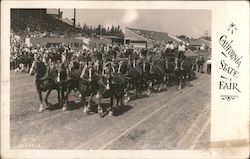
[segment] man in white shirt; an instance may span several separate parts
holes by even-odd
[[[180,41],[180,45],[178,47],[178,51],[185,52],[185,46],[182,41],[181,43]]]
[[[175,53],[174,52],[175,47],[174,46],[173,41],[170,41],[170,46],[169,44],[170,50],[171,57],[172,55],[173,57]]]
[[[164,50],[163,58],[164,58],[169,55],[170,51],[170,42],[168,41],[165,47],[165,52]]]
[[[174,50],[174,46],[173,41],[170,41],[170,46],[169,44],[170,50]]]
[[[180,42],[180,45],[178,47],[178,51],[176,55],[176,58],[180,58],[185,59],[185,54],[184,56],[185,52],[185,48],[186,49],[184,44],[182,43],[184,42]]]
[[[208,58],[207,63],[206,61],[207,65],[207,74],[211,74],[211,54]]]
[[[165,50],[170,49],[170,42],[169,40],[165,47]]]

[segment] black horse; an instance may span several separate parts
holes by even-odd
[[[141,96],[142,94],[143,89],[146,84],[146,82],[144,76],[143,68],[142,63],[138,60],[133,59],[131,63],[131,59],[130,61],[129,59],[125,65],[128,65],[125,67],[127,70],[125,75],[128,80],[128,90],[135,89],[136,93],[136,97],[137,95]]]
[[[127,86],[127,82],[123,74],[115,72],[115,70],[111,62],[106,62],[103,66],[102,74],[100,79],[96,82],[98,85],[98,90],[96,94],[97,103],[98,105],[98,112],[100,116],[100,117],[104,117],[106,113],[104,111],[102,106],[101,105],[101,100],[104,98],[110,98],[110,108],[108,112],[109,114],[109,116],[115,115],[116,112],[114,107],[113,106],[113,102],[115,98],[117,101],[117,106],[122,106],[124,105],[124,101],[129,101],[127,100],[123,100],[124,96],[127,96],[126,88]]]
[[[194,73],[193,71],[195,64],[195,62],[191,59],[185,58],[185,60],[180,58],[176,58],[175,61],[176,66],[175,67],[174,72],[178,80],[178,89],[182,89],[183,88],[183,84],[186,84],[187,82],[187,86],[190,86],[190,81]]]
[[[174,77],[175,77],[174,70],[175,66],[175,62],[173,61],[175,61],[173,56],[169,56],[165,58],[165,62],[166,66],[165,71],[165,79],[166,77],[165,82],[167,86]]]
[[[37,73],[35,81],[35,84],[39,98],[40,102],[39,112],[41,112],[44,110],[43,105],[43,97],[42,92],[46,92],[45,100],[46,106],[49,106],[48,100],[48,96],[49,96],[51,91],[53,90],[57,90],[58,96],[58,102],[60,105],[60,91],[59,86],[56,82],[56,78],[58,77],[57,72],[58,71],[49,71],[46,65],[41,61],[36,59],[36,60],[33,61],[30,71],[30,75],[35,75],[33,74]]]
[[[147,81],[149,82],[148,90],[147,94],[150,95],[152,90],[153,90],[153,86],[156,84],[158,87],[157,91],[160,91],[161,89],[161,85],[165,85],[162,87],[166,88],[166,80],[167,64],[164,58],[155,58],[157,59],[152,59],[149,61],[144,61],[143,65],[143,69],[146,74],[145,76]]]
[[[78,90],[81,96],[81,103],[83,103],[84,111],[84,113],[88,114],[89,113],[93,95],[97,92],[97,88],[95,83],[94,85],[95,80],[93,80],[93,69],[92,67],[84,66],[83,70],[80,69],[80,65],[77,62],[73,62],[70,69],[68,71],[65,65],[61,65],[61,69],[65,77],[62,80],[61,87],[61,92],[63,99],[63,106],[62,110],[66,110],[68,107],[68,98],[72,90]],[[87,104],[86,98],[87,96],[91,96],[89,103]]]

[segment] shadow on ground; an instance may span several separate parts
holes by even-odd
[[[123,114],[127,112],[134,107],[130,106],[132,105],[116,106],[115,104],[113,105],[114,111],[114,116],[118,116]],[[71,111],[76,110],[83,108],[83,106],[81,102],[71,101],[69,101],[67,111]],[[98,113],[98,107],[96,103],[94,102],[92,102],[89,114],[90,115]],[[62,109],[62,105],[56,103],[47,108],[47,110],[52,111]],[[108,112],[110,109],[110,103],[102,103],[101,106],[102,107],[104,112]]]

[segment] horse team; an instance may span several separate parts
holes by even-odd
[[[194,59],[182,58],[184,56],[176,56],[166,55],[164,51],[153,55],[138,57],[131,55],[126,56],[122,58],[112,59],[98,58],[92,61],[84,62],[72,58],[64,60],[59,59],[51,65],[44,63],[41,57],[38,56],[33,62],[29,72],[32,75],[36,74],[36,78],[35,83],[40,102],[39,112],[41,112],[45,109],[43,106],[43,98],[47,107],[49,105],[48,98],[52,90],[56,90],[58,94],[58,103],[62,106],[62,110],[67,110],[69,101],[69,96],[72,91],[79,91],[84,109],[83,110],[86,115],[92,110],[94,98],[97,105],[97,111],[101,118],[107,114],[111,115],[117,115],[118,109],[127,104],[130,99],[131,91],[135,90],[136,96],[141,96],[143,91],[146,91],[148,97],[154,91],[161,91],[162,88],[167,89],[167,86],[173,81],[178,84],[178,89],[181,89],[185,85],[190,86],[190,81],[195,75],[193,71],[196,63]],[[110,98],[110,107],[106,110],[101,104],[104,98]],[[44,99],[41,92],[47,92]],[[86,97],[89,97],[89,102],[86,101]],[[116,107],[113,106],[116,99]]]

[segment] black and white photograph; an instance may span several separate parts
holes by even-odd
[[[4,1],[1,5],[1,50],[1,158],[8,159],[28,159],[39,158],[43,159],[58,158],[64,159],[99,158],[115,159],[120,158],[159,158],[247,158],[249,154],[249,51],[249,6],[245,2],[169,1],[50,1]]]
[[[177,10],[115,9],[33,9],[11,9],[10,92],[10,147],[16,149],[83,149],[138,150],[157,149],[161,150],[186,149],[205,149],[209,147],[210,134],[211,62],[211,10]]]

